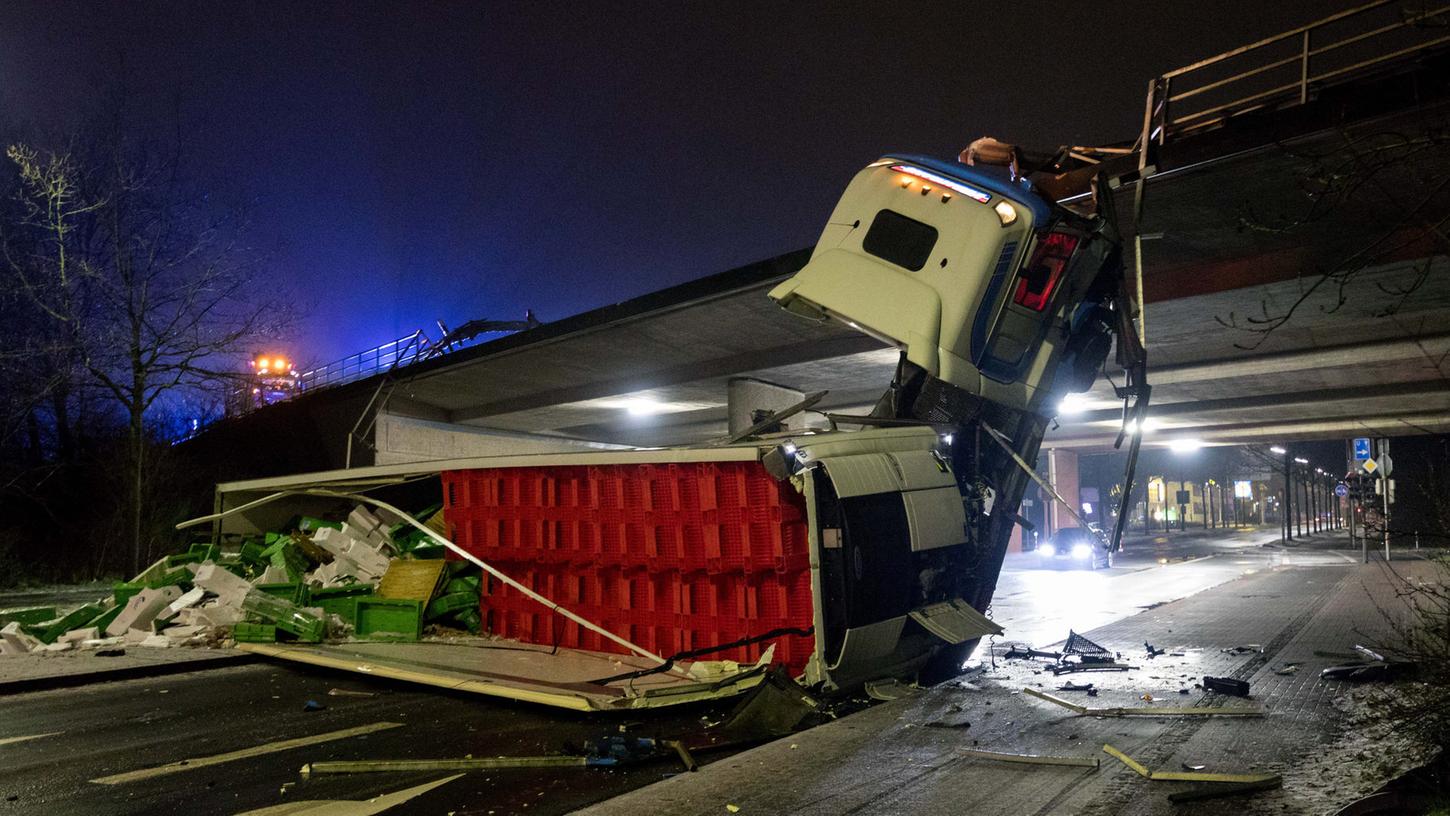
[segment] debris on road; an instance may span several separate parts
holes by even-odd
[[[1140,776],[1155,781],[1182,781],[1215,782],[1245,784],[1261,784],[1272,783],[1275,788],[1283,781],[1280,776],[1273,774],[1235,774],[1198,772],[1158,771],[1151,770],[1122,751],[1109,744],[1104,744],[1102,750],[1120,761]]]
[[[1246,681],[1232,678],[1205,676],[1203,680],[1203,686],[1206,691],[1216,692],[1229,695],[1248,698],[1251,685]]]
[[[1096,757],[1070,757],[998,752],[975,749],[963,749],[959,752],[964,756],[1013,763],[1058,766],[1087,767],[1096,768],[1100,767],[1100,760]]]
[[[1352,682],[1373,682],[1392,681],[1411,674],[1419,667],[1415,663],[1399,661],[1394,662],[1374,661],[1332,666],[1321,671],[1322,679],[1340,680]]]
[[[1220,650],[1222,653],[1236,655],[1251,653],[1263,653],[1263,648],[1261,644],[1244,644],[1222,649]]]
[[[184,553],[163,557],[129,581],[116,583],[110,597],[63,611],[49,605],[0,610],[0,655],[91,651],[108,656],[124,653],[124,647],[161,648],[286,641],[315,644],[327,639],[418,640],[429,623],[477,634],[482,625],[479,613],[480,570],[464,561],[444,561],[442,550],[409,523],[356,506],[343,521],[296,517],[282,531],[246,538],[225,550],[208,542],[193,543]],[[425,524],[441,524],[441,507],[434,506],[418,514]]]
[[[1003,655],[1004,659],[1021,659],[1042,658],[1054,660],[1061,660],[1064,655],[1058,652],[1050,652],[1038,650],[1027,647],[1023,647],[1019,644],[1014,643],[1010,645],[1009,650]]]
[[[1290,676],[1296,674],[1302,663],[1298,662],[1290,662],[1285,664],[1274,672],[1276,675],[1285,676]]]
[[[1193,707],[1133,707],[1089,708],[1050,694],[1029,688],[1022,688],[1026,694],[1068,709],[1079,715],[1090,716],[1130,717],[1137,716],[1214,716],[1237,717],[1264,717],[1264,710],[1255,708]]]
[[[1165,654],[1165,650],[1156,647],[1145,641],[1144,645],[1147,653],[1147,657],[1151,659],[1157,656]]]

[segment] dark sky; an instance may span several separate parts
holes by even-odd
[[[13,133],[36,125],[55,129],[94,112],[102,92],[123,73],[135,111],[163,122],[169,99],[180,93],[190,155],[209,179],[243,190],[252,201],[250,241],[266,254],[268,275],[308,313],[294,355],[329,360],[444,320],[521,317],[526,307],[551,320],[811,244],[850,175],[888,149],[951,155],[984,133],[1039,149],[1130,140],[1141,121],[1145,85],[1152,75],[1346,8],[1347,0],[1067,3],[653,3],[551,2],[71,3],[8,0],[0,10],[0,126]]]

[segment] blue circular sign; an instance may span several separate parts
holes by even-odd
[[[1335,488],[1335,495],[1339,497],[1344,497],[1348,495],[1349,489],[1347,485],[1343,483],[1338,483]]]

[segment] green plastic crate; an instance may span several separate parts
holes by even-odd
[[[268,583],[255,585],[255,589],[270,595],[281,598],[301,607],[309,606],[308,597],[308,588],[306,584],[301,582],[289,582],[285,583]]]
[[[417,641],[421,636],[423,619],[421,602],[414,600],[371,598],[356,598],[355,627],[356,636],[363,639],[393,641]]]
[[[216,546],[209,543],[199,542],[190,544],[188,554],[196,556],[199,561],[213,560],[214,562],[221,554],[220,549]]]
[[[307,572],[307,562],[305,558],[292,543],[290,539],[282,539],[266,550],[265,554],[271,565],[286,572],[289,578],[289,583],[303,580]]]
[[[101,636],[105,637],[105,630],[124,609],[124,605],[116,605],[85,624],[88,627],[97,627]]]
[[[329,528],[341,530],[343,526],[341,522],[335,522],[313,517],[309,517],[303,516],[298,523],[298,528],[300,531],[310,533],[322,528]]]
[[[482,626],[482,619],[478,608],[474,606],[456,613],[453,618],[454,621],[468,631],[474,634],[478,634],[481,630]]]
[[[368,584],[359,584],[351,586],[315,588],[311,592],[310,606],[322,608],[327,614],[337,615],[350,624],[356,624],[356,598],[373,596],[373,586]]]
[[[142,590],[146,588],[146,584],[135,582],[119,582],[113,585],[113,598],[115,603],[119,606],[124,607],[128,601]]]
[[[323,618],[300,608],[289,601],[263,592],[250,592],[243,598],[242,606],[251,615],[275,626],[279,631],[288,633],[298,640],[306,642],[320,642],[326,630],[326,624]]]
[[[479,597],[476,593],[466,592],[458,592],[439,596],[429,603],[426,610],[426,620],[432,620],[465,609],[476,607],[479,603]]]
[[[31,625],[53,620],[57,617],[58,609],[53,606],[37,606],[33,607],[20,607],[0,610],[0,628],[12,622],[18,622],[24,625]]]
[[[167,586],[173,586],[190,585],[194,576],[190,570],[183,566],[165,572],[159,576],[144,582],[144,586],[148,588],[159,588]]]
[[[273,625],[248,622],[235,623],[232,634],[233,639],[239,642],[269,643],[277,641],[277,627]]]
[[[29,629],[31,635],[47,644],[53,643],[60,635],[73,629],[80,628],[107,610],[99,604],[92,603],[80,606],[60,617],[53,620],[40,623]]]
[[[263,554],[265,550],[264,546],[253,541],[248,541],[243,543],[238,555],[241,561],[250,564],[261,566],[265,564],[266,558]]]
[[[477,598],[481,592],[481,578],[477,574],[466,576],[453,578],[447,583],[444,590],[444,594],[450,594],[464,592],[472,593]]]

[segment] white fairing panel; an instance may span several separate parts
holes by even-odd
[[[830,457],[822,461],[840,499],[880,493],[900,493],[905,508],[913,552],[966,543],[965,514],[960,493],[950,470],[942,459],[930,451],[904,451],[893,453],[875,453]]]

